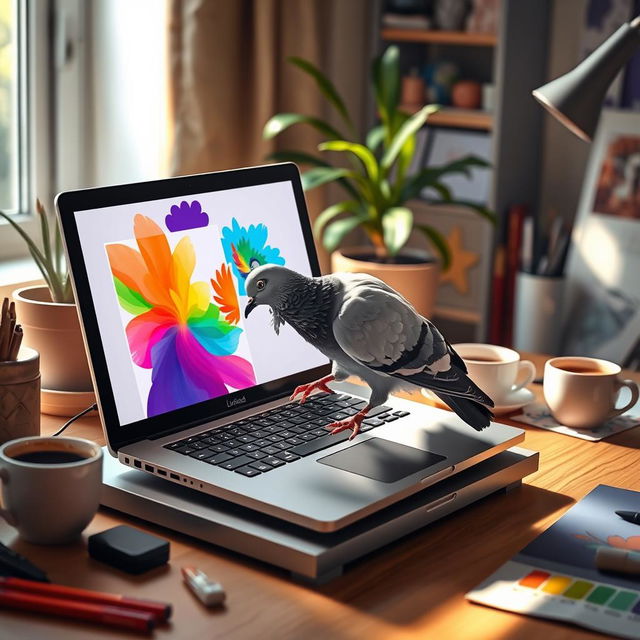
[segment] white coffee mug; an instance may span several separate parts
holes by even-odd
[[[0,516],[17,529],[21,537],[27,541],[38,544],[59,544],[71,542],[77,538],[93,517],[99,505],[102,476],[102,451],[98,445],[88,440],[77,438],[53,437],[28,437],[9,441],[0,447],[0,480],[2,492],[2,506]]]
[[[452,346],[464,361],[467,367],[469,377],[498,405],[506,401],[510,395],[518,391],[533,381],[536,375],[535,365],[531,361],[521,360],[517,352],[508,348],[496,345],[477,343],[459,343]]]
[[[586,357],[559,357],[548,360],[545,365],[543,389],[545,400],[555,418],[560,424],[578,429],[586,429],[595,427],[610,419],[627,411],[638,401],[639,393],[638,385],[632,380],[620,380],[621,367],[614,363],[604,360]],[[619,392],[625,386],[631,391],[631,397],[624,407],[616,408]]]

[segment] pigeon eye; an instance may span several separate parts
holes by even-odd
[[[256,287],[259,291],[260,290],[264,289],[266,284],[264,280],[258,280],[256,283]]]

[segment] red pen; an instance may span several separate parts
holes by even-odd
[[[43,596],[22,591],[12,590],[2,586],[0,590],[0,604],[16,609],[50,614],[55,616],[72,618],[96,622],[109,626],[141,632],[149,632],[155,627],[155,619],[152,613],[123,608],[118,606],[75,601]]]
[[[79,602],[87,602],[117,606],[133,610],[151,613],[158,623],[166,622],[171,615],[172,609],[170,604],[128,597],[117,594],[106,593],[55,584],[34,581],[11,577],[0,577],[0,587],[5,587],[13,591],[18,591],[41,595]]]

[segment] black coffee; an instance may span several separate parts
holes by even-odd
[[[36,451],[24,453],[16,456],[12,456],[12,458],[18,461],[36,464],[50,465],[55,464],[64,464],[86,460],[87,458],[76,453],[65,451],[50,450],[48,451]]]

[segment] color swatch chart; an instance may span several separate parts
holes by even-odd
[[[640,526],[623,521],[613,512],[619,509],[640,510],[640,496],[637,492],[600,485],[573,507],[558,521],[466,596],[473,602],[519,613],[563,621],[623,638],[640,638],[640,577],[599,571],[595,565],[595,555],[598,547],[603,546],[640,550]]]

